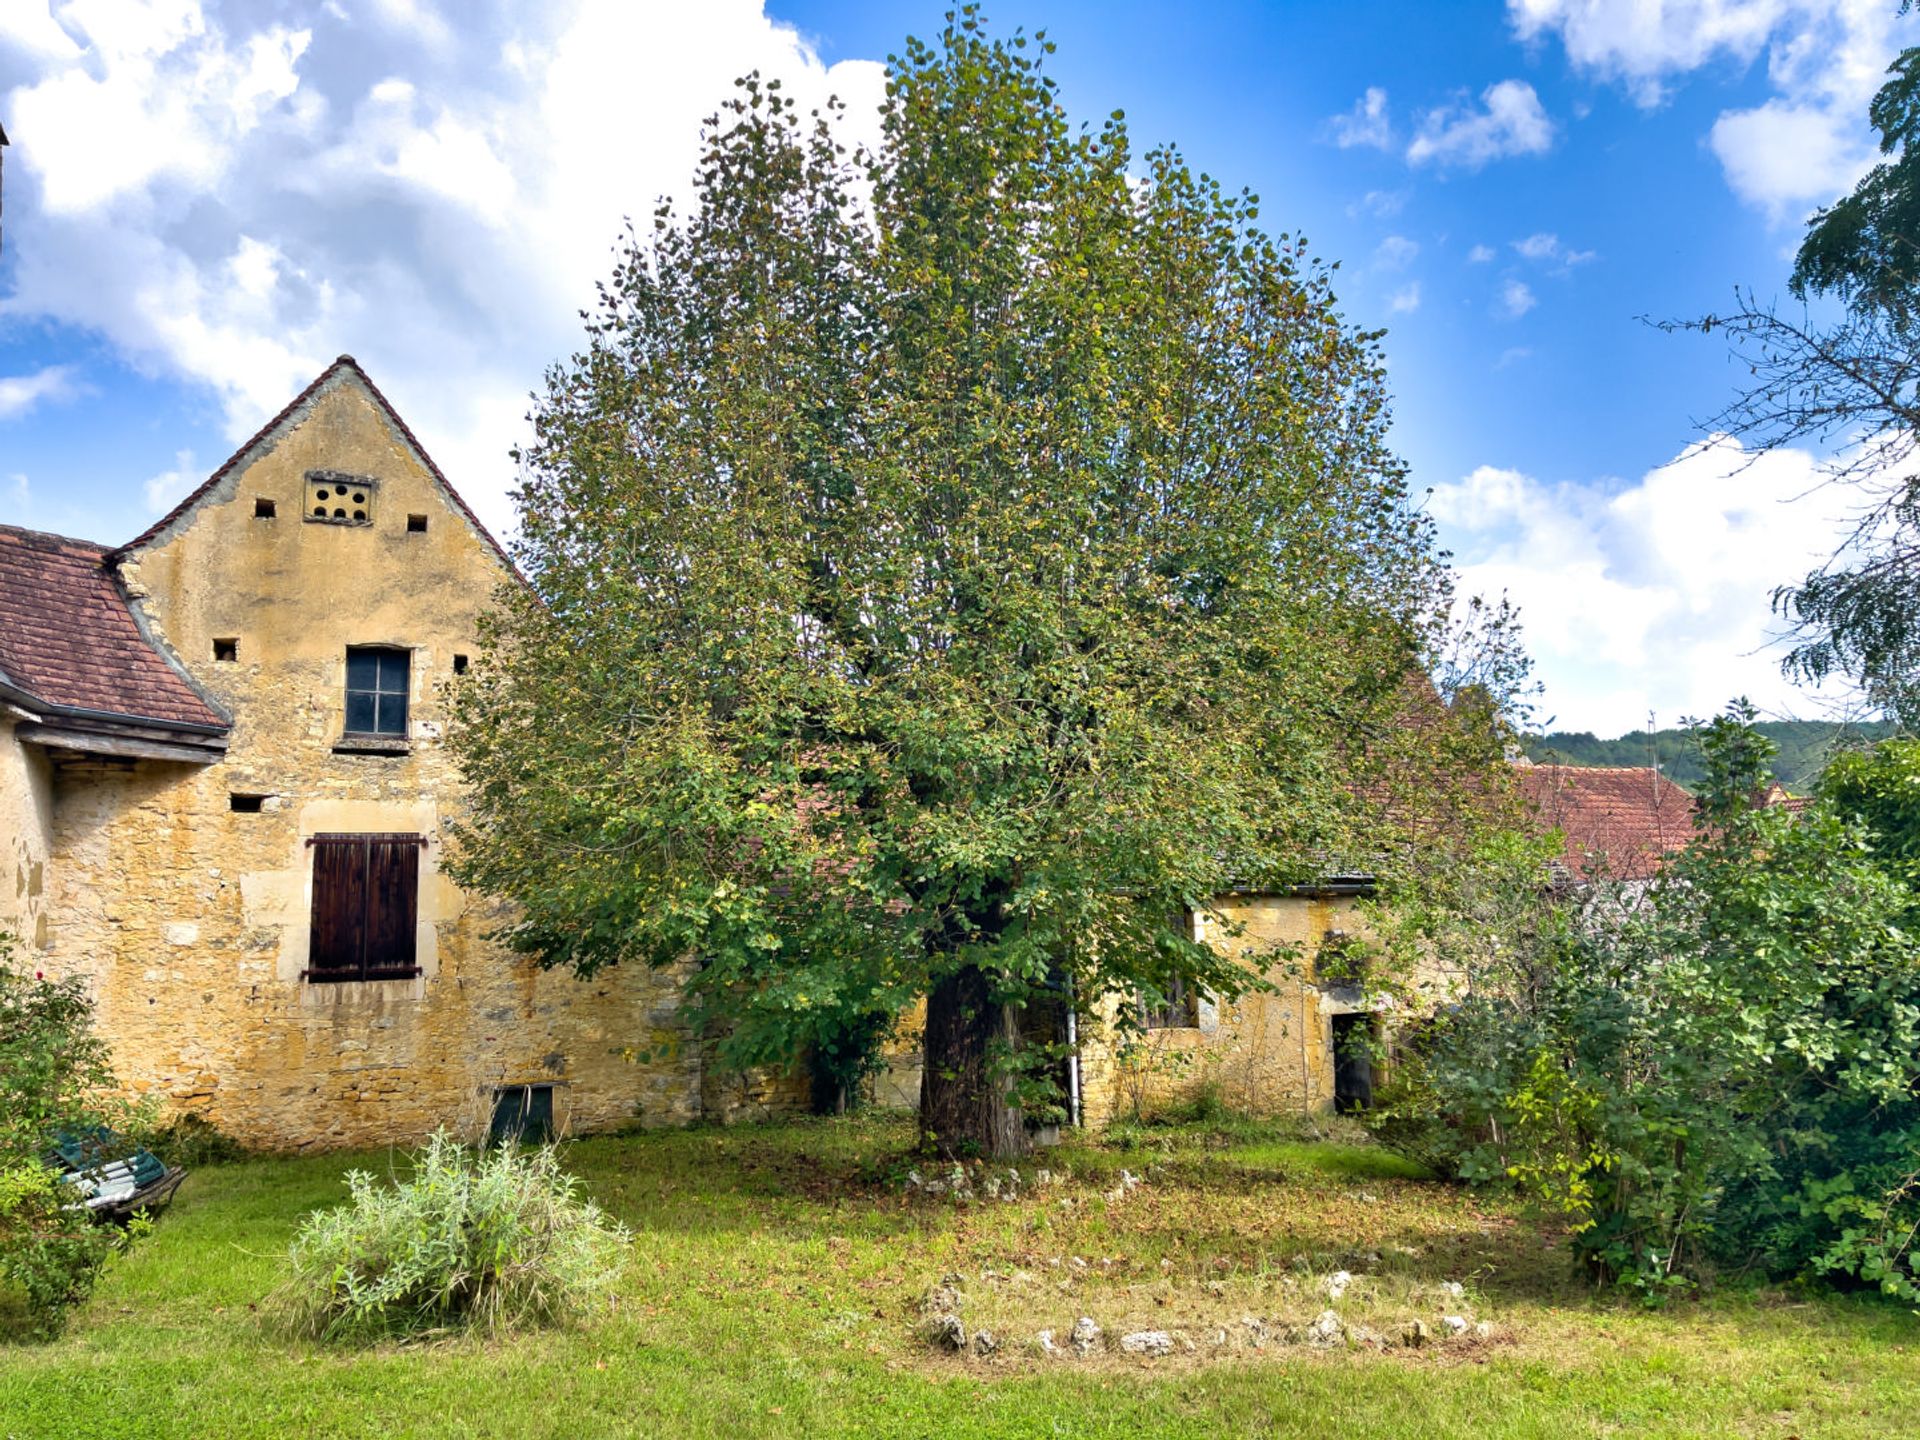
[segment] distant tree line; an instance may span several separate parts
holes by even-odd
[[[1658,764],[1663,774],[1681,785],[1694,788],[1705,779],[1706,769],[1697,728],[1674,727],[1634,733],[1604,740],[1587,731],[1557,731],[1521,739],[1526,755],[1537,763],[1554,762],[1576,766],[1629,767]],[[1893,722],[1770,721],[1756,723],[1753,728],[1778,749],[1770,764],[1774,780],[1799,794],[1813,788],[1834,754],[1887,739],[1899,731]]]

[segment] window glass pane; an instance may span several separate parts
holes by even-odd
[[[386,693],[405,694],[408,687],[408,656],[403,652],[388,652],[380,655],[379,689]]]
[[[375,733],[375,697],[370,691],[348,691],[345,730],[355,733]]]
[[[349,649],[347,653],[347,685],[349,689],[371,690],[377,687],[380,656],[378,651]]]
[[[377,734],[403,736],[406,732],[406,698],[404,694],[396,696],[383,694],[378,697],[378,715]]]

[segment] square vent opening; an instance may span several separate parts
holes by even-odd
[[[428,526],[428,516],[421,514],[409,514],[407,518],[407,533],[421,534],[426,533]]]
[[[229,637],[227,638],[214,638],[213,643],[213,657],[216,662],[227,663],[237,662],[238,654],[238,638]]]
[[[262,497],[257,497],[254,503],[254,518],[276,518],[276,503],[273,499]]]

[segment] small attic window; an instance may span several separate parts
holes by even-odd
[[[423,514],[409,514],[407,518],[407,533],[421,534],[426,533],[428,526],[428,517]]]
[[[214,638],[213,643],[213,657],[216,662],[227,663],[238,662],[238,640],[234,637]]]
[[[452,672],[457,675],[464,675],[468,672],[469,664],[469,657],[465,654],[457,653],[453,655]]]
[[[372,524],[376,484],[372,478],[322,470],[307,471],[306,507],[303,517],[307,522],[364,526]]]
[[[257,497],[254,503],[254,517],[269,519],[276,517],[276,504],[274,500],[263,497]]]

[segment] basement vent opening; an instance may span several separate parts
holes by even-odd
[[[230,810],[236,813],[254,814],[262,812],[265,799],[269,797],[262,794],[236,793],[230,793]]]
[[[469,657],[464,654],[456,653],[453,657],[453,672],[457,675],[464,675],[468,672],[469,664]]]
[[[238,638],[215,638],[213,642],[213,657],[216,662],[230,663],[237,662],[238,654]]]
[[[419,514],[409,514],[407,518],[407,533],[426,533],[428,526],[428,516]]]
[[[254,504],[254,518],[276,518],[276,504],[274,500],[263,497],[257,497]]]
[[[488,1137],[489,1148],[509,1143],[542,1143],[554,1139],[554,1086],[549,1083],[500,1087],[495,1092],[495,1104]]]

